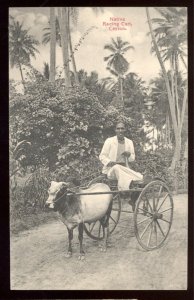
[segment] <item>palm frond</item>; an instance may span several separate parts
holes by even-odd
[[[106,44],[104,47],[104,49],[109,50],[112,52],[116,52],[116,49],[110,44]]]
[[[131,49],[132,50],[136,49],[132,46],[128,46],[122,49],[123,54],[124,53]]]

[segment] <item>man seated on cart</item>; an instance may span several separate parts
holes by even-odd
[[[124,136],[125,132],[125,125],[122,121],[118,121],[116,125],[115,133],[116,131],[116,136],[111,137],[106,139],[100,154],[99,158],[103,165],[102,173],[107,175],[108,179],[118,180],[118,190],[122,191],[124,190],[128,190],[132,181],[143,181],[143,175],[138,172],[136,172],[129,167],[129,163],[135,160],[135,154],[133,142],[129,139]]]

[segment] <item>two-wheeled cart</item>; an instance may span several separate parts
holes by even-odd
[[[117,188],[117,182],[108,180],[102,175],[91,181],[88,185],[88,187],[97,182],[105,182],[110,186],[111,192],[105,192],[113,194],[113,202],[109,222],[109,229],[110,235],[115,230],[120,219],[122,219],[121,215],[125,213],[133,213],[134,231],[136,237],[141,247],[147,250],[151,250],[156,249],[162,246],[168,235],[172,224],[173,216],[173,199],[169,188],[165,182],[159,179],[153,180],[144,186],[144,185],[138,183],[128,190],[124,191],[119,191]],[[97,221],[90,224],[85,223],[84,226],[85,231],[88,236],[95,240],[103,240],[104,234],[100,221]],[[134,209],[130,211],[125,209],[126,205],[122,205],[128,203],[133,193],[136,193],[136,198]],[[86,195],[99,194],[101,193],[86,193],[82,193]]]

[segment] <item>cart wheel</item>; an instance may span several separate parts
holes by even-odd
[[[162,246],[167,237],[170,230],[172,224],[173,214],[173,199],[170,192],[168,186],[164,182],[159,180],[155,180],[147,184],[142,191],[137,201],[135,210],[134,215],[134,220],[135,234],[139,243],[143,248],[147,250],[151,250],[156,249]]]
[[[114,196],[113,197],[113,201],[112,208],[109,220],[109,233],[111,234],[115,229],[117,225],[120,218],[121,208],[121,201],[119,196],[118,194]],[[101,240],[104,238],[104,234],[102,226],[99,220],[97,221],[89,224],[87,223],[84,224],[84,229],[87,235],[93,239],[96,240]]]

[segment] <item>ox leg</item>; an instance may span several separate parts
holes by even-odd
[[[85,253],[83,249],[83,235],[84,227],[83,223],[80,223],[78,226],[78,233],[79,231],[78,237],[80,245],[80,254],[78,258],[79,260],[83,260],[85,257]]]
[[[108,210],[106,214],[102,219],[101,222],[103,230],[104,236],[103,243],[101,247],[101,251],[105,252],[107,251],[107,247],[109,236],[109,218],[111,213],[112,207],[112,201],[109,206]]]
[[[70,258],[72,255],[72,247],[73,233],[73,229],[71,229],[67,228],[68,232],[68,251],[65,256],[66,258]]]

